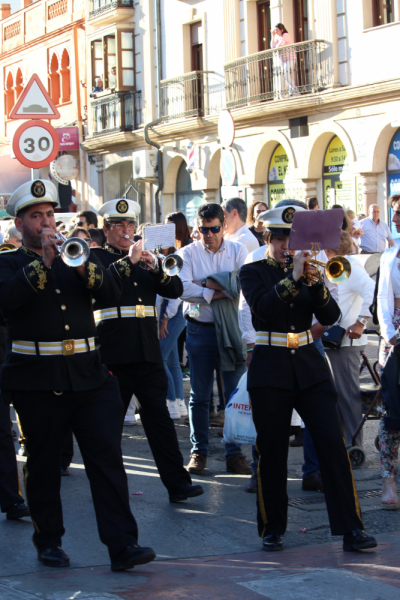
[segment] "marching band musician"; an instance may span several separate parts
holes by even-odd
[[[308,252],[299,252],[294,256],[292,269],[285,266],[285,262],[292,220],[295,210],[305,210],[284,199],[276,207],[261,214],[258,218],[265,222],[268,232],[268,259],[242,266],[240,277],[243,294],[252,311],[252,321],[256,332],[256,341],[248,372],[248,387],[257,434],[256,447],[260,457],[257,472],[257,512],[259,536],[263,538],[263,550],[278,551],[283,549],[281,537],[286,531],[288,502],[287,491],[287,463],[291,416],[293,408],[300,414],[312,437],[320,465],[332,535],[343,535],[343,550],[354,551],[377,547],[376,539],[365,534],[349,458],[341,434],[336,408],[337,396],[327,364],[315,346],[310,330],[313,313],[322,325],[332,325],[339,319],[340,311],[314,266],[306,263],[310,256]],[[313,276],[318,280],[309,286],[303,283],[306,274]]]
[[[95,327],[92,305],[92,298],[106,302],[117,302],[122,290],[122,279],[117,266],[107,271],[92,254],[81,266],[70,267],[61,258],[59,248],[62,241],[55,236],[54,208],[57,204],[55,186],[49,181],[39,179],[22,185],[10,197],[7,208],[22,236],[22,248],[0,252],[0,307],[6,322],[8,333],[7,357],[0,374],[1,399],[13,404],[19,415],[26,440],[27,461],[24,467],[26,496],[35,531],[32,538],[40,561],[48,567],[69,567],[69,556],[61,549],[61,539],[64,533],[60,489],[60,462],[61,448],[66,430],[71,427],[80,448],[91,487],[100,539],[108,548],[113,572],[151,562],[155,557],[154,550],[137,545],[138,527],[130,509],[127,479],[123,464],[120,443],[123,420],[123,407],[117,381],[101,363],[99,351],[94,348]],[[136,260],[132,252],[129,260]]]
[[[96,249],[96,255],[106,269],[117,263],[117,269],[123,278],[123,292],[118,302],[105,299],[95,299],[94,313],[102,361],[118,379],[125,412],[134,393],[138,401],[140,417],[162,481],[168,491],[170,502],[176,502],[204,494],[201,485],[192,485],[191,477],[184,467],[175,429],[166,404],[168,384],[162,358],[158,336],[156,305],[156,295],[172,299],[179,298],[183,291],[182,283],[179,277],[166,275],[160,267],[157,273],[132,264],[128,257],[128,250],[141,257],[142,240],[132,243],[136,221],[141,208],[137,202],[123,198],[109,201],[101,206],[99,213],[104,219],[104,232],[108,240],[104,247]]]

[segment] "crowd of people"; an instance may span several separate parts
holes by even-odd
[[[175,225],[175,246],[162,249],[162,255],[177,257],[182,266],[173,273],[164,268],[162,259],[143,249],[143,227],[153,223],[138,224],[141,206],[125,197],[105,202],[98,212],[80,211],[68,225],[57,221],[55,186],[49,181],[39,180],[22,185],[11,197],[6,208],[12,219],[0,256],[1,361],[0,508],[13,521],[30,514],[35,523],[34,542],[40,562],[48,566],[69,567],[69,559],[60,544],[64,532],[60,496],[60,476],[69,474],[74,435],[81,451],[92,492],[100,538],[108,547],[112,570],[123,570],[155,559],[154,550],[137,544],[138,527],[129,507],[127,483],[120,446],[124,418],[140,419],[170,502],[180,502],[203,494],[202,486],[193,484],[190,476],[206,473],[210,425],[223,430],[225,405],[245,374],[257,436],[250,465],[238,443],[225,443],[226,471],[249,476],[246,491],[257,494],[258,531],[266,551],[282,550],[287,517],[286,467],[290,435],[296,431],[304,452],[302,489],[324,492],[333,535],[343,535],[343,550],[353,551],[376,547],[376,539],[365,533],[347,450],[362,414],[359,380],[360,354],[368,344],[365,329],[375,297],[375,285],[357,256],[361,253],[383,253],[378,302],[381,335],[380,362],[386,411],[380,425],[383,488],[382,507],[391,510],[400,508],[395,481],[400,434],[400,410],[397,398],[397,331],[400,324],[400,281],[397,246],[376,205],[369,206],[369,217],[345,211],[339,248],[326,248],[316,257],[326,263],[333,256],[346,257],[352,270],[340,286],[311,264],[309,251],[290,251],[288,243],[294,213],[318,210],[318,199],[281,201],[273,208],[257,200],[249,206],[240,198],[200,205],[192,229],[181,211],[167,214],[164,221]],[[28,458],[24,467],[26,503],[20,492],[10,424],[9,404],[14,405],[20,425],[20,454]],[[80,264],[68,265],[59,250],[72,238],[80,238],[88,253]],[[190,429],[191,452],[185,467],[173,421],[184,418]],[[400,234],[400,195],[391,198],[395,226]],[[337,326],[344,332],[336,348],[324,341]],[[184,375],[190,379],[190,398],[187,406],[184,395]],[[65,244],[56,231],[68,238]],[[362,447],[362,432],[356,443]]]

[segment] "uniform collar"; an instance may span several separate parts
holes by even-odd
[[[42,258],[40,257],[42,256],[35,251],[29,248],[22,242],[21,249],[23,251],[30,256],[38,257]]]
[[[282,268],[282,266],[276,261],[272,258],[271,257],[267,257],[265,260],[265,262],[267,265],[277,269]]]
[[[109,252],[113,254],[116,254],[121,256],[125,256],[129,253],[127,252],[125,252],[120,249],[117,248],[108,243],[107,242],[104,246],[104,249]]]

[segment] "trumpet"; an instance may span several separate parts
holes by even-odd
[[[326,262],[320,261],[314,258],[306,261],[306,263],[316,267],[320,273],[319,267],[323,267],[325,270],[325,274],[330,283],[339,284],[347,281],[351,274],[351,264],[345,257],[339,256],[334,256]],[[316,277],[310,274],[306,274],[304,277],[306,285],[311,285],[319,281],[319,277]],[[293,257],[287,254],[288,257],[285,262],[286,267],[292,268],[293,264]]]
[[[181,270],[183,266],[183,261],[181,257],[177,255],[173,254],[165,256],[160,255],[159,251],[155,249],[155,252],[147,251],[150,258],[150,263],[142,259],[139,262],[139,266],[146,270],[150,270],[156,273],[159,271],[159,259],[161,262],[161,268],[167,275],[172,276],[178,275]],[[127,234],[125,238],[133,243],[136,243]]]
[[[67,238],[61,233],[56,231],[53,235],[64,242],[59,249],[60,256],[64,263],[72,267],[77,267],[83,265],[89,257],[90,253],[89,245],[82,239],[77,237]]]

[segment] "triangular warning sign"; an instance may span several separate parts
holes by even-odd
[[[9,118],[14,119],[60,119],[60,114],[41,81],[38,75],[34,74],[29,81],[11,112]]]

